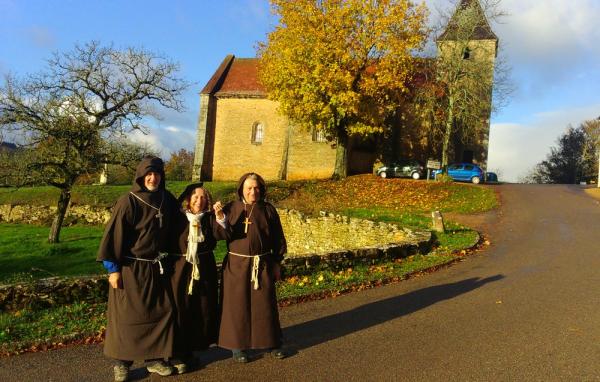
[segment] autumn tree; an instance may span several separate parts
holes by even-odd
[[[169,160],[165,162],[165,175],[166,179],[171,180],[183,181],[186,180],[188,181],[192,179],[194,156],[193,152],[182,148],[177,152],[172,152]]]
[[[259,44],[258,53],[260,60],[260,79],[268,90],[269,98],[279,102],[280,111],[294,122],[309,129],[320,131],[332,142],[336,144],[336,160],[333,178],[345,177],[347,173],[348,140],[351,135],[369,136],[386,130],[386,119],[396,111],[412,62],[411,52],[422,48],[425,38],[425,27],[426,9],[424,5],[416,6],[409,0],[384,0],[374,1],[352,0],[271,0],[273,11],[279,18],[279,24],[268,36],[267,42]]]
[[[81,175],[98,172],[104,163],[123,163],[131,161],[131,155],[138,156],[144,153],[123,144],[122,140],[125,133],[132,130],[147,130],[143,123],[147,117],[159,117],[157,106],[178,110],[183,110],[181,94],[188,86],[186,82],[177,77],[178,65],[154,53],[142,49],[130,48],[122,50],[92,42],[81,46],[77,45],[71,52],[55,53],[49,61],[46,71],[27,76],[21,80],[11,75],[6,76],[4,83],[0,90],[0,130],[10,130],[10,135],[18,138],[27,155],[19,168],[27,174],[22,180],[39,182],[57,187],[61,190],[57,211],[48,240],[53,243],[58,242],[61,226],[71,198],[71,189]]]
[[[464,142],[471,143],[486,141],[489,128],[490,115],[504,105],[512,91],[512,85],[509,78],[510,70],[503,58],[498,56],[498,40],[491,28],[488,20],[496,20],[504,15],[498,8],[499,0],[483,1],[483,7],[478,0],[461,0],[451,14],[441,17],[443,27],[438,27],[437,38],[437,58],[429,61],[427,73],[431,73],[417,97],[428,115],[429,126],[433,131],[432,135],[440,137],[442,166],[446,168],[449,162],[449,154],[453,139]]]

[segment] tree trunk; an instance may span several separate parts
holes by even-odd
[[[64,219],[71,197],[70,188],[64,188],[66,189],[61,189],[61,193],[59,197],[56,215],[53,221],[48,239],[48,243],[59,243],[59,238],[60,232]]]
[[[284,146],[280,165],[280,169],[278,173],[278,180],[287,180],[288,176],[287,172],[289,163],[289,157],[290,143],[292,132],[292,126],[289,122],[287,128],[287,133],[284,142]]]
[[[332,178],[336,180],[345,178],[347,177],[348,161],[348,149],[347,151],[348,137],[344,130],[344,133],[340,133],[337,139],[336,152],[336,158],[334,170]]]
[[[450,100],[448,108],[448,116],[446,120],[445,132],[443,136],[442,157],[442,163],[441,163],[444,173],[447,173],[449,144],[452,133],[452,129],[454,121],[453,110],[453,102]]]
[[[597,187],[600,188],[600,150],[598,150],[598,172]]]

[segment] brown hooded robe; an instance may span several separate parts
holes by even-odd
[[[238,188],[239,200],[227,204],[224,209],[231,232],[227,242],[229,252],[247,255],[255,255],[270,252],[260,258],[258,278],[260,286],[258,290],[253,289],[251,278],[254,258],[238,256],[228,253],[223,262],[222,291],[222,311],[218,345],[227,349],[260,349],[280,347],[282,342],[276,295],[275,284],[272,268],[275,263],[280,263],[287,250],[285,239],[279,217],[274,207],[264,200],[266,193],[266,187],[263,179],[258,177],[261,200],[256,202],[254,206],[244,204],[242,191],[243,183],[249,174],[245,174],[240,180]],[[252,223],[248,227],[248,234],[244,233],[244,221],[247,215]]]
[[[189,222],[183,211],[179,216],[179,242],[180,250],[183,255],[175,260],[174,271],[172,282],[177,310],[177,322],[175,336],[175,347],[174,356],[179,357],[189,357],[193,351],[206,349],[217,342],[219,313],[218,306],[218,280],[216,263],[213,251],[216,245],[216,238],[224,239],[224,231],[216,221],[213,211],[203,214],[200,223],[205,240],[198,244],[197,252],[199,260],[200,280],[193,281],[193,288],[192,295],[188,294],[189,283],[192,277],[193,265],[186,261],[185,255],[188,243]]]
[[[122,360],[142,360],[172,357],[174,341],[174,328],[173,295],[170,282],[170,272],[167,258],[161,261],[165,272],[161,275],[159,264],[146,261],[128,259],[128,257],[153,260],[162,252],[176,247],[175,232],[170,228],[175,226],[178,208],[176,199],[165,188],[163,164],[161,158],[147,157],[137,167],[135,178],[131,191],[147,203],[159,208],[162,215],[162,228],[159,220],[156,216],[158,212],[129,193],[120,197],[114,206],[112,216],[106,227],[98,252],[97,261],[107,260],[120,264],[123,289],[115,289],[109,286],[106,336],[104,346],[104,354],[110,358]],[[151,171],[161,173],[161,182],[158,190],[154,192],[147,191],[144,186],[144,176]]]

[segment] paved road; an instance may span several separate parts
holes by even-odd
[[[281,318],[288,344],[295,354],[282,362],[257,353],[253,362],[245,365],[234,364],[225,352],[214,349],[202,355],[202,368],[187,375],[168,377],[169,381],[291,380],[296,381],[600,381],[600,204],[574,186],[501,185],[502,207],[493,219],[484,219],[492,244],[487,250],[461,263],[433,274],[392,285],[327,300],[301,304],[281,309]],[[60,350],[27,355],[0,360],[0,380],[57,381],[109,381],[112,376],[99,346],[79,346]],[[134,374],[136,380],[160,380],[160,376],[149,378],[139,367]]]

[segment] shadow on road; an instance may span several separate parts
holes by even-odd
[[[292,353],[371,327],[419,310],[441,301],[450,299],[478,288],[488,283],[504,279],[504,275],[496,275],[485,278],[471,278],[454,283],[444,284],[426,288],[398,296],[366,304],[351,310],[295,325],[284,329],[284,335],[287,345]]]

